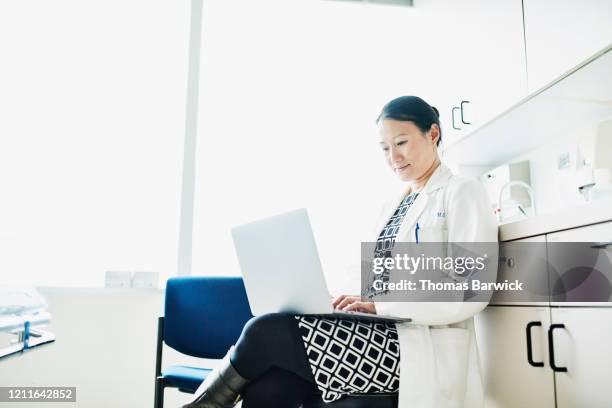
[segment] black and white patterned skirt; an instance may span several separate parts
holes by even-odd
[[[325,402],[335,401],[348,394],[363,393],[397,392],[399,388],[399,371],[400,349],[395,323],[383,322],[379,323],[340,319],[315,317],[305,315],[296,317],[313,376]]]

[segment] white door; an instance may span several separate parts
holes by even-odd
[[[555,408],[553,371],[549,368],[546,331],[550,323],[549,307],[490,306],[477,315],[475,320],[477,337],[484,374],[486,404],[486,408],[509,408],[524,407]]]
[[[530,92],[538,89],[555,79],[595,53],[612,43],[612,0],[524,0],[525,12],[525,24],[529,88]]]
[[[554,357],[554,364],[558,370],[568,370],[555,372],[557,403],[557,408],[610,408],[612,399],[612,383],[611,379],[612,355],[610,348],[612,344],[612,308],[594,308],[589,307],[575,308],[552,308],[552,322],[561,326],[554,328],[552,334]]]

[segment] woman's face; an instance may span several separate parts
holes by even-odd
[[[432,125],[432,129],[425,133],[421,132],[419,128],[412,122],[408,121],[401,121],[390,119],[384,119],[379,124],[380,144],[389,165],[402,181],[414,181],[420,178],[427,170],[431,168],[432,164],[437,158],[437,153],[436,142],[439,135],[439,131],[437,125]]]

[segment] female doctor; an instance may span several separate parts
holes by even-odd
[[[193,398],[184,408],[211,408],[232,407],[241,395],[243,408],[276,407],[281,408],[298,407],[315,393],[327,403],[355,393],[399,392],[399,408],[475,408],[483,406],[483,389],[472,317],[487,305],[482,302],[371,302],[359,296],[341,295],[332,302],[335,308],[413,319],[411,323],[391,323],[379,324],[280,314],[272,314],[256,317],[247,323],[240,338],[215,371],[200,385]],[[396,242],[413,242],[419,228],[421,241],[452,242],[497,242],[497,226],[484,188],[476,181],[455,175],[441,162],[437,150],[442,138],[437,110],[418,97],[405,96],[393,100],[384,106],[377,120],[381,148],[391,169],[405,184],[403,192],[384,206],[376,224],[376,235],[371,238],[388,249]],[[374,358],[377,362],[373,370],[368,369]],[[375,354],[370,354],[375,345]]]

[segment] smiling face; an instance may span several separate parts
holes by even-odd
[[[390,119],[384,119],[379,124],[380,144],[389,165],[402,181],[414,182],[418,180],[431,168],[433,163],[438,159],[436,144],[439,136],[439,130],[438,126],[434,124],[428,132],[424,133],[412,122],[408,121],[401,121]]]

